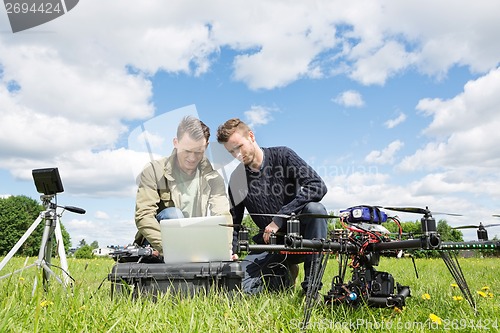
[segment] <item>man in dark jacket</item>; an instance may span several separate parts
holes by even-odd
[[[233,224],[241,225],[245,208],[263,232],[254,236],[255,243],[268,244],[272,234],[281,235],[287,232],[286,219],[255,214],[270,214],[285,215],[305,213],[327,215],[326,208],[319,202],[327,192],[326,186],[314,169],[310,166],[291,149],[287,147],[262,148],[257,144],[254,133],[244,122],[235,118],[227,121],[218,128],[217,139],[233,157],[237,158],[241,163],[231,175],[229,186],[229,194]],[[242,263],[245,275],[241,284],[245,292],[256,293],[267,287],[272,290],[291,286],[295,281],[289,269],[296,268],[297,262],[304,262],[305,277],[301,287],[307,291],[311,265],[316,255],[285,255],[265,252],[263,253],[250,253]],[[306,239],[325,239],[327,235],[327,223],[325,218],[300,217],[300,233]],[[235,226],[235,241],[236,243],[238,226]]]

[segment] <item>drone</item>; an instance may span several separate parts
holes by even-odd
[[[305,302],[303,327],[307,327],[308,322],[319,291],[329,256],[336,253],[339,257],[339,274],[333,277],[330,290],[323,296],[325,305],[346,305],[356,307],[363,305],[381,308],[402,308],[405,304],[406,298],[411,296],[410,287],[398,284],[390,272],[383,272],[376,269],[382,256],[402,256],[404,250],[437,250],[470,306],[477,311],[475,302],[459,263],[456,250],[496,250],[500,249],[500,241],[488,241],[487,236],[478,238],[482,241],[456,242],[443,242],[436,228],[436,222],[428,208],[367,206],[363,205],[352,207],[340,212],[340,216],[308,214],[254,214],[259,215],[279,216],[287,219],[287,228],[283,244],[277,244],[272,236],[270,244],[249,244],[248,230],[242,226],[238,231],[238,244],[239,252],[262,251],[289,253],[314,252],[318,254],[311,270]],[[299,232],[299,218],[305,216],[321,218],[339,218],[344,230],[336,230],[330,239],[304,239]],[[421,225],[422,234],[417,237],[413,235],[408,239],[402,239],[403,232],[397,217],[388,217],[383,210],[422,214]],[[399,226],[398,239],[393,239],[387,229],[380,224],[390,219]],[[478,232],[484,232],[485,228],[495,225],[481,225],[477,226],[465,226],[455,228],[478,228]],[[348,265],[352,270],[351,280],[346,280]],[[459,214],[433,213],[459,216]]]

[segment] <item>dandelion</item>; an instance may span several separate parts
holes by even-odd
[[[454,301],[462,301],[463,299],[463,297],[461,296],[454,296],[452,297]]]
[[[437,324],[440,325],[442,324],[442,322],[441,318],[436,315],[431,313],[430,315],[429,313],[429,318],[432,322]]]
[[[398,308],[399,307],[394,307],[394,313],[401,314],[403,312],[402,309]]]
[[[45,300],[41,302],[40,305],[42,307],[49,307],[47,306],[52,305],[55,304],[51,301],[50,301]]]
[[[455,283],[452,283],[451,286],[452,288],[456,288],[459,286]]]
[[[422,299],[426,300],[430,300],[431,296],[427,293],[426,293],[422,295]]]
[[[490,289],[489,286],[485,286],[481,288],[481,290],[486,291]]]
[[[488,296],[489,298],[493,298],[494,296],[494,294],[490,292],[489,291]]]
[[[22,281],[20,282],[25,281],[25,278],[23,277],[19,277],[19,281]]]
[[[481,297],[486,298],[488,296],[485,292],[481,291],[477,291],[477,292]]]

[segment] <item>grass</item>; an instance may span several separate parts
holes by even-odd
[[[110,297],[111,284],[106,278],[115,262],[109,259],[98,259],[86,260],[69,258],[68,263],[71,274],[74,279],[73,287],[65,289],[52,278],[47,292],[39,285],[32,296],[34,276],[41,273],[37,268],[30,268],[0,281],[0,332],[233,332],[296,332],[301,330],[304,311],[303,300],[298,289],[281,293],[252,296],[238,294],[231,297],[221,294],[197,295],[191,298],[182,298],[167,294],[161,295],[155,302],[146,297],[134,300],[129,297]],[[463,332],[478,332],[488,328],[490,332],[499,332],[500,290],[499,262],[498,258],[474,259],[460,259],[461,265],[477,304],[478,314],[474,312],[465,300],[454,300],[452,296],[461,296],[459,289],[452,286],[454,281],[441,259],[418,259],[417,264],[419,276],[417,280],[411,259],[398,259],[382,258],[378,271],[389,271],[400,284],[411,286],[411,297],[407,298],[406,307],[400,311],[386,308],[351,308],[347,306],[314,306],[307,332],[373,332],[396,332],[407,330],[414,332],[436,332],[440,331]],[[323,295],[329,290],[332,277],[337,273],[336,259],[331,259],[324,277]],[[25,258],[13,258],[0,274],[3,275],[25,265]],[[429,318],[431,314],[437,315],[436,323]],[[477,291],[485,292],[486,298],[479,295]],[[36,258],[29,258],[27,264],[32,263]],[[430,299],[422,299],[427,294]]]

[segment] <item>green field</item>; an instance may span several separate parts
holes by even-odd
[[[135,300],[125,297],[110,299],[111,284],[106,278],[114,263],[111,259],[95,259],[87,260],[70,258],[68,262],[71,275],[74,279],[73,286],[65,289],[52,278],[47,293],[39,286],[32,295],[34,276],[41,273],[36,267],[30,268],[0,281],[0,332],[294,332],[301,331],[304,311],[303,300],[298,289],[277,294],[265,294],[257,296],[236,295],[231,298],[221,294],[198,295],[193,298],[178,298],[171,295],[161,296],[154,302],[147,298]],[[454,281],[441,259],[420,259],[416,260],[419,276],[417,280],[410,258],[396,259],[382,258],[377,270],[390,272],[397,282],[411,287],[411,297],[407,299],[406,307],[400,310],[362,307],[354,309],[347,306],[315,306],[307,330],[309,332],[406,332],[467,332],[482,331],[499,332],[500,294],[499,258],[480,258],[460,259],[461,265],[477,304],[476,314],[467,302],[458,298],[461,294],[459,289],[453,286]],[[323,280],[323,294],[329,290],[332,278],[338,271],[336,259],[331,259]],[[2,276],[27,264],[34,262],[35,258],[13,258],[1,272]],[[59,275],[60,271],[54,267],[55,272]],[[52,264],[59,264],[56,258]]]

